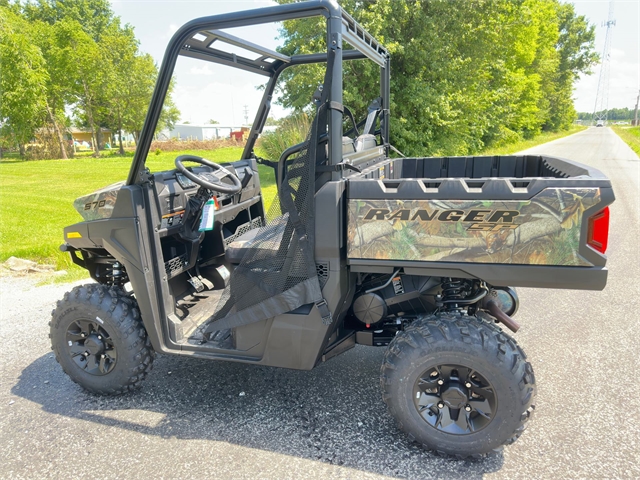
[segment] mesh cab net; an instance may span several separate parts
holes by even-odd
[[[313,122],[307,140],[302,144],[301,149],[288,160],[283,182],[268,212],[266,225],[260,229],[238,265],[231,274],[230,280],[206,329],[205,334],[252,323],[294,310],[303,305],[322,301],[322,295],[314,259],[315,233],[314,202],[317,155],[322,155],[322,162],[327,161],[324,146],[318,149],[318,123],[326,125],[326,115],[321,115],[322,106]]]

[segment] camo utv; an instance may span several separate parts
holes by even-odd
[[[570,161],[542,156],[508,156],[407,158],[395,153],[390,141],[390,58],[386,49],[331,0],[318,0],[194,19],[177,31],[168,46],[127,181],[78,199],[75,206],[85,221],[65,228],[62,249],[96,281],[68,292],[53,313],[51,338],[56,357],[69,377],[94,394],[121,394],[137,388],[149,372],[156,352],[297,369],[310,369],[359,344],[386,348],[381,370],[382,398],[408,437],[429,448],[456,456],[481,455],[517,440],[532,412],[536,389],[534,373],[521,348],[498,324],[515,332],[518,299],[513,286],[601,290],[605,285],[609,206],[615,200],[609,180],[598,171]],[[188,155],[175,158],[175,169],[152,172],[144,165],[178,56],[219,64],[265,76],[268,83],[241,158],[224,165]],[[283,151],[279,159],[261,159],[253,150],[264,127],[279,77],[287,69],[309,64],[324,65],[324,81],[310,102],[316,112],[306,140]],[[234,36],[228,29],[306,17],[325,18],[326,51],[287,56]],[[343,62],[372,62],[380,70],[379,85],[372,87],[369,110],[359,115],[343,103]],[[276,199],[266,212],[257,165],[273,167],[278,188]],[[230,53],[225,45],[243,49],[247,54]]]

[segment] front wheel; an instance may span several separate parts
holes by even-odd
[[[533,369],[519,346],[496,325],[472,316],[449,314],[422,317],[393,339],[386,352],[381,371],[381,382],[384,400],[402,430],[412,439],[429,449],[458,457],[477,456],[501,449],[503,445],[513,443],[522,433],[534,407],[533,402],[536,391]]]
[[[50,324],[50,335],[52,346],[57,360],[70,378],[89,392],[107,395],[116,395],[137,389],[151,369],[155,355],[140,317],[136,302],[117,288],[94,284],[89,284],[76,287],[65,295],[52,313],[52,320]]]

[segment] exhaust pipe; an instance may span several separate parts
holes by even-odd
[[[492,299],[485,302],[485,306],[489,312],[494,317],[515,333],[519,330],[520,326],[517,322],[501,310],[497,303]]]

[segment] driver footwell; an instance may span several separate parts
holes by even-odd
[[[204,341],[204,330],[217,306],[222,294],[223,290],[210,290],[208,291],[196,292],[186,295],[176,303],[176,315],[180,323],[181,339],[177,339],[180,344],[201,345]],[[229,330],[221,332],[217,332],[206,342],[209,344],[216,344],[215,346],[219,348],[230,349],[234,348],[232,335]]]

